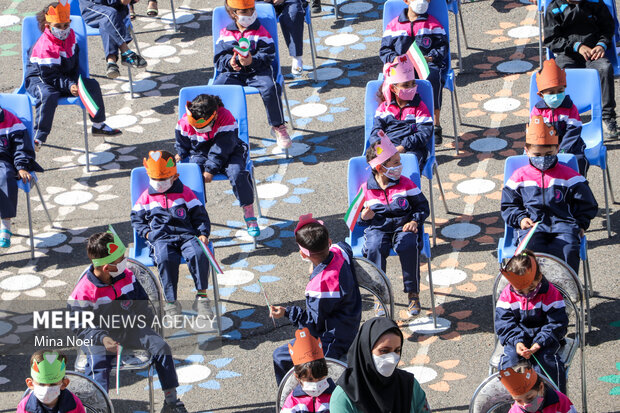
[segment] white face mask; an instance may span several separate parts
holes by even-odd
[[[126,268],[127,262],[127,258],[124,258],[122,261],[114,265],[118,268],[117,269],[116,271],[111,271],[109,272],[112,277],[115,278],[119,276],[124,273]]]
[[[71,28],[64,29],[59,29],[52,26],[50,26],[50,31],[54,36],[55,37],[60,40],[63,41],[69,36],[71,29]]]
[[[391,167],[383,167],[386,169],[383,175],[392,180],[397,180],[400,178],[402,171],[403,167],[404,166],[400,165],[399,166]]]
[[[160,181],[149,179],[149,184],[155,191],[159,193],[163,193],[170,189],[173,183],[173,178],[168,179]]]
[[[378,356],[374,354],[372,355],[375,366],[378,373],[385,377],[390,377],[393,373],[397,366],[400,360],[400,356],[394,352]]]
[[[237,20],[238,22],[242,27],[246,28],[253,24],[256,20],[257,18],[257,14],[255,10],[252,15],[248,16],[245,16],[237,14]]]
[[[34,385],[33,393],[40,402],[44,404],[49,404],[58,398],[60,394],[60,389],[61,385],[48,386]]]
[[[428,9],[429,5],[428,1],[422,0],[416,0],[414,1],[410,1],[409,6],[410,9],[415,13],[419,15],[426,13]]]
[[[327,379],[327,377],[317,382],[301,382],[302,386],[302,390],[308,395],[312,397],[317,397],[323,393],[329,386]]]

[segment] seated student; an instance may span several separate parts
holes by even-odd
[[[443,82],[441,74],[445,67],[444,59],[448,50],[448,37],[443,27],[436,18],[427,13],[430,0],[403,0],[408,6],[399,16],[395,18],[387,25],[383,35],[380,51],[380,58],[384,64],[395,62],[398,57],[407,53],[414,41],[424,55],[430,71],[427,79],[433,87],[434,102],[435,142],[438,145],[442,143],[442,129],[440,125],[440,114],[442,99]]]
[[[162,283],[166,302],[164,308],[166,315],[175,316],[180,314],[181,306],[177,299],[177,290],[181,257],[185,259],[193,279],[197,292],[193,308],[200,315],[213,320],[213,313],[207,293],[210,263],[201,245],[208,246],[208,237],[210,233],[210,221],[204,206],[197,198],[193,191],[182,183],[179,177],[173,155],[166,151],[150,151],[148,158],[143,160],[149,179],[149,186],[139,197],[131,211],[131,223],[138,235],[146,240],[150,248],[150,254],[157,266]]]
[[[313,337],[307,327],[296,331],[293,343],[288,345],[289,351],[294,367],[294,374],[299,383],[288,396],[282,408],[280,413],[313,412],[330,412],[329,403],[335,384],[328,376],[328,366],[323,353],[321,341]]]
[[[17,180],[20,179],[25,183],[32,179],[31,172],[43,172],[43,168],[35,162],[35,155],[31,139],[25,126],[18,117],[6,109],[0,108],[0,248],[9,248],[11,244],[11,219],[16,217],[18,196]]]
[[[515,402],[508,413],[538,412],[547,413],[577,413],[577,411],[567,396],[543,382],[539,375],[532,368],[530,363],[523,361],[512,367],[507,368],[500,371],[499,376],[501,382],[511,395]]]
[[[68,307],[75,319],[81,319],[77,313],[85,311],[94,313],[94,328],[87,324],[76,327],[74,331],[81,340],[89,340],[93,344],[82,348],[86,358],[85,374],[91,377],[107,391],[109,387],[109,377],[119,346],[129,349],[146,349],[152,357],[165,397],[165,403],[161,413],[188,413],[183,404],[177,397],[178,380],[171,349],[161,336],[151,329],[152,313],[147,294],[132,272],[126,268],[125,246],[111,226],[110,231],[103,233],[97,233],[90,236],[87,243],[87,254],[92,263],[79,279],[68,300]],[[146,325],[140,328],[115,328],[99,324],[97,320],[114,318],[142,317]]]
[[[231,113],[226,109],[218,96],[201,94],[191,102],[187,102],[185,115],[177,122],[175,148],[177,152],[175,158],[177,162],[189,157],[189,161],[200,165],[206,183],[211,182],[215,174],[226,172],[233,187],[233,191],[243,210],[249,236],[257,237],[261,234],[254,212],[254,198],[253,185],[250,174],[246,169],[247,160],[249,156],[249,150],[248,145],[239,139],[237,122]]]
[[[129,13],[128,6],[132,0],[79,0],[82,16],[86,24],[91,27],[99,29],[107,62],[106,75],[109,79],[114,79],[120,76],[119,68],[117,63],[119,51],[121,52],[121,65],[137,68],[143,68],[147,66],[146,60],[141,56],[129,49],[128,44],[133,40],[126,25],[125,20]]]
[[[530,116],[542,116],[545,122],[552,125],[558,134],[559,148],[559,153],[573,153],[577,159],[580,174],[586,175],[588,163],[584,153],[586,145],[581,137],[582,124],[578,110],[569,96],[565,94],[566,84],[566,72],[556,64],[554,59],[543,61],[543,69],[537,72],[536,79],[538,94],[542,99],[532,109]]]
[[[48,412],[61,413],[86,413],[81,400],[67,389],[70,381],[65,375],[67,358],[65,355],[54,351],[39,350],[32,355],[30,361],[30,376],[26,380],[27,387],[32,391],[23,398],[17,407],[17,413],[44,413]]]
[[[613,18],[603,0],[553,0],[548,4],[544,18],[544,44],[553,52],[557,64],[562,68],[591,68],[598,71],[601,84],[603,125],[606,137],[615,139],[618,135],[616,120],[614,82],[614,70],[608,59],[604,56],[607,49],[611,48],[615,51],[616,46],[612,41],[615,28]]]
[[[566,369],[558,351],[565,342],[568,320],[564,300],[560,292],[541,273],[533,251],[525,250],[521,253],[511,258],[501,272],[510,284],[505,287],[496,303],[495,328],[500,343],[504,348],[504,353],[501,357],[499,367],[502,369],[513,366],[521,360],[535,357],[562,392],[566,392]],[[537,362],[534,369],[544,375]]]
[[[257,18],[254,0],[227,0],[225,6],[227,11],[233,22],[221,30],[215,46],[214,57],[214,64],[217,69],[218,75],[214,80],[213,84],[230,84],[256,87],[259,91],[265,106],[272,136],[276,138],[277,145],[283,149],[291,147],[292,142],[287,130],[283,114],[281,97],[282,91],[280,86],[274,79],[275,74],[271,65],[276,53],[274,41],[268,31]],[[244,57],[236,48],[242,38],[250,40],[250,52]]]
[[[286,317],[299,328],[307,327],[314,338],[320,338],[326,358],[340,359],[345,355],[353,341],[361,319],[361,297],[351,261],[353,256],[350,246],[342,242],[332,246],[328,231],[321,221],[312,218],[312,213],[301,216],[294,232],[302,260],[311,262],[314,269],[310,275],[310,279],[305,291],[306,301],[306,309],[296,306],[271,306],[269,315],[275,318]],[[275,375],[278,385],[293,364],[286,344],[277,348],[273,354]]]
[[[571,168],[558,162],[558,135],[552,126],[544,123],[544,119],[539,116],[532,116],[526,135],[525,151],[529,158],[529,164],[516,170],[504,186],[501,201],[501,214],[507,225],[517,230],[518,240],[522,239],[536,222],[540,222],[538,228],[529,242],[529,250],[548,253],[564,260],[577,274],[579,269],[579,256],[580,240],[598,211],[598,206],[585,178]]]
[[[70,6],[67,1],[65,6],[55,1],[36,15],[42,35],[29,52],[29,59],[26,67],[25,86],[28,93],[34,97],[35,111],[36,115],[34,129],[35,151],[39,149],[46,140],[51,130],[55,112],[60,97],[78,96],[79,66],[79,48],[74,31],[70,27]],[[90,116],[93,125],[90,132],[94,135],[113,136],[121,134],[120,130],[111,128],[104,123],[106,117],[104,103],[99,84],[94,78],[82,78],[83,83],[94,104],[98,108],[94,117]]]
[[[422,225],[429,213],[429,205],[421,191],[409,178],[401,176],[402,166],[399,153],[387,136],[381,132],[381,140],[373,143],[366,151],[366,159],[372,169],[372,174],[362,186],[364,203],[358,224],[365,227],[363,254],[384,271],[386,270],[386,261],[392,247],[399,256],[403,276],[404,290],[408,295],[408,311],[410,315],[420,314],[419,287],[419,251],[422,245]]]
[[[371,143],[378,138],[379,130],[385,132],[400,153],[414,153],[418,159],[420,171],[424,167],[429,153],[428,144],[432,140],[433,126],[433,119],[427,107],[416,92],[415,72],[413,64],[406,55],[398,57],[397,62],[384,64],[384,81],[381,90],[376,94],[381,103],[376,111],[371,136]]]

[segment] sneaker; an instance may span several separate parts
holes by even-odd
[[[415,293],[411,293],[409,294],[409,298],[408,313],[413,316],[420,314],[421,308],[419,300],[419,294]]]
[[[94,125],[91,129],[91,132],[93,136],[116,136],[122,134],[122,131],[118,129],[113,129],[109,127],[110,126],[104,124],[102,128],[96,128]]]
[[[301,59],[302,58],[292,58],[291,69],[291,73],[295,76],[301,76],[303,73],[303,63]]]
[[[378,317],[382,317],[386,316],[386,313],[384,307],[377,301],[375,301],[374,306],[375,316]]]
[[[146,60],[139,55],[132,51],[129,50],[121,54],[121,61],[122,65],[135,68],[143,68],[147,66]]]
[[[260,236],[260,229],[257,223],[257,219],[254,217],[246,217],[248,218],[244,218],[246,223],[248,233],[251,237],[256,238]]]
[[[175,317],[180,315],[182,310],[182,308],[179,302],[177,301],[173,301],[175,302],[166,302],[164,305],[164,315],[166,316]]]
[[[443,142],[442,131],[442,127],[438,125],[434,126],[435,143],[436,147],[437,145],[441,145]]]
[[[34,148],[35,152],[39,152],[42,146],[42,142],[38,140],[35,139],[34,142]]]
[[[616,120],[615,118],[612,118],[608,119],[603,119],[603,126],[604,138],[607,139],[617,139],[618,137],[618,133]]]
[[[165,402],[163,407],[162,408],[161,413],[188,413],[188,412],[183,403],[183,402],[177,399],[177,401],[172,404],[169,404]]]
[[[8,230],[7,229],[3,229],[1,230],[0,231],[0,248],[9,248],[11,245],[11,237],[12,233]]]
[[[271,135],[276,138],[277,145],[281,148],[284,149],[290,148],[292,146],[292,142],[287,130],[286,125],[287,124],[283,124],[279,126],[273,126],[271,131]]]
[[[120,76],[120,73],[118,65],[114,62],[109,62],[107,63],[106,76],[110,79],[115,79]]]
[[[322,12],[322,8],[319,0],[313,0],[312,2],[311,9],[312,13],[317,14]]]
[[[205,296],[196,296],[193,305],[193,310],[197,312],[199,316],[212,320],[214,317],[214,313],[212,308],[210,299]]]

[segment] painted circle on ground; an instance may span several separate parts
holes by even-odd
[[[510,37],[523,39],[524,38],[535,37],[539,35],[539,30],[537,26],[525,25],[526,26],[521,26],[510,29],[507,33]]]
[[[364,13],[371,10],[374,6],[372,4],[364,2],[349,2],[339,7],[339,11],[346,14],[353,14]]]
[[[249,271],[236,269],[232,269],[224,272],[223,274],[219,274],[217,278],[220,285],[234,286],[239,285],[246,284],[252,281],[255,277],[253,273]]]
[[[2,336],[6,334],[12,330],[13,328],[12,324],[9,323],[4,321],[0,320],[0,336]]]
[[[465,222],[462,223],[457,223],[449,225],[445,227],[441,231],[442,235],[449,238],[456,239],[464,239],[472,237],[478,234],[482,229],[477,225]]]
[[[303,154],[307,152],[310,148],[310,146],[304,143],[297,142],[293,142],[292,146],[288,149],[288,153],[290,157],[295,157]],[[284,155],[285,150],[277,146],[272,150],[272,155]]]
[[[264,240],[270,238],[274,235],[275,231],[271,227],[259,225],[260,231],[260,235],[256,239],[259,241]],[[254,239],[253,237],[249,235],[246,229],[240,229],[235,233],[235,237],[243,241],[248,242],[252,242]]]
[[[187,365],[176,368],[178,378],[178,382],[182,384],[186,384],[198,382],[207,379],[211,374],[211,369],[206,366],[199,364],[190,364],[192,365]]]
[[[89,202],[93,198],[92,194],[86,191],[74,190],[76,191],[72,191],[64,192],[60,194],[54,198],[54,202],[60,205],[67,206],[83,204]]]
[[[476,195],[486,193],[491,191],[495,188],[496,184],[492,180],[476,178],[474,179],[470,179],[462,182],[457,185],[457,190],[462,193],[470,195]]]
[[[497,66],[497,70],[504,73],[524,73],[531,70],[533,66],[533,64],[527,61],[521,60],[512,60],[505,62],[501,63]]]
[[[433,285],[446,286],[457,284],[463,281],[467,278],[467,274],[463,271],[458,269],[440,269],[432,272],[433,281]],[[426,278],[427,282],[429,281],[428,276]]]
[[[501,98],[496,98],[488,100],[484,104],[484,109],[488,111],[495,112],[506,112],[511,111],[517,108],[521,105],[520,101],[513,98],[503,97]]]
[[[446,330],[451,327],[451,322],[445,318],[437,317],[437,327],[434,326],[433,319],[432,317],[421,317],[413,320],[408,326],[410,330],[415,333],[422,334],[434,334],[442,332]]]
[[[291,111],[294,116],[303,118],[308,117],[312,117],[317,116],[323,114],[327,111],[328,107],[326,105],[318,103],[309,103],[303,104],[293,107]]]
[[[165,58],[174,55],[176,52],[176,47],[169,45],[156,45],[147,48],[142,51],[142,56],[146,58],[151,58],[156,59]]]
[[[322,81],[330,80],[338,78],[345,72],[341,68],[333,67],[326,67],[318,68],[316,71],[317,76],[317,80]],[[312,74],[309,75],[312,76]]]
[[[288,193],[289,189],[287,186],[280,183],[268,183],[264,184],[261,184],[256,187],[258,193],[258,197],[264,199],[268,199],[280,197]]]
[[[138,118],[136,116],[124,114],[119,115],[115,115],[111,116],[106,119],[106,124],[112,128],[122,128],[127,127],[133,125],[138,122]]]
[[[21,19],[17,16],[13,15],[1,15],[0,18],[0,27],[6,27],[14,25],[19,23]]]
[[[135,93],[140,93],[148,91],[153,89],[157,86],[157,82],[150,79],[143,79],[139,80],[133,80],[133,89]],[[130,86],[128,82],[122,84],[121,89],[126,92],[130,92]]]
[[[503,149],[507,146],[507,142],[503,139],[492,137],[487,137],[485,138],[477,139],[470,144],[470,149],[480,152],[493,152],[498,151]]]
[[[429,367],[421,366],[409,366],[401,369],[413,374],[418,382],[421,384],[429,382],[433,380],[437,377],[437,372],[433,369]]]
[[[24,291],[29,290],[38,286],[42,282],[41,278],[35,275],[29,274],[21,274],[19,275],[13,276],[6,278],[0,282],[0,288],[9,291]]]
[[[348,33],[339,33],[341,34],[332,35],[324,39],[324,43],[328,46],[347,46],[356,43],[361,39],[356,35]]]
[[[183,24],[191,21],[194,19],[194,15],[190,13],[181,11],[182,12],[175,12],[176,23],[179,24]],[[162,16],[161,17],[161,21],[164,23],[169,24],[173,24],[174,22],[172,13],[168,13]]]
[[[67,236],[65,234],[57,232],[45,232],[41,233],[35,233],[33,237],[34,238],[35,248],[50,248],[55,247],[63,243],[67,240]],[[27,240],[27,245],[30,245],[30,239]]]
[[[91,165],[101,165],[109,163],[115,159],[115,155],[110,152],[89,152],[89,161]],[[86,163],[86,156],[85,154],[78,157],[78,163],[85,165]]]

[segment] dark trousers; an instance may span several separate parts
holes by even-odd
[[[111,337],[119,342],[124,348],[131,349],[143,349],[149,352],[153,359],[156,371],[163,390],[173,389],[178,387],[178,379],[170,347],[161,336],[151,329],[147,327],[140,329],[136,328],[129,331],[122,338]],[[85,367],[85,375],[91,377],[107,391],[109,388],[109,379],[112,368],[116,368],[116,354],[107,353],[105,349],[101,344],[96,346],[82,347],[87,359],[87,363]]]
[[[80,0],[80,6],[85,23],[89,26],[99,29],[106,57],[112,55],[117,56],[120,44],[132,42],[125,20],[129,13],[128,7],[124,7],[119,10],[113,7],[96,4],[86,0]]]
[[[0,219],[7,219],[16,217],[17,202],[18,198],[17,176],[15,168],[13,164],[2,160],[0,160]]]
[[[442,105],[442,96],[443,88],[444,84],[442,80],[442,70],[437,66],[429,61],[428,65],[429,69],[429,74],[426,80],[427,80],[431,83],[433,91],[434,109],[440,109]],[[434,117],[433,113],[430,115]]]
[[[274,7],[280,24],[281,30],[291,57],[301,57],[303,54],[303,39],[305,12],[306,2],[301,0],[286,0],[280,5]]]
[[[601,84],[602,112],[603,119],[615,119],[616,115],[615,108],[616,107],[614,85],[614,71],[612,66],[608,59],[604,57],[594,61],[586,61],[580,54],[570,54],[558,53],[555,57],[556,63],[562,68],[590,68],[598,71]]]
[[[288,343],[276,348],[273,353],[273,359],[274,369],[277,385],[279,386],[285,375],[294,365],[291,358],[288,347]],[[346,361],[347,350],[330,345],[332,343],[322,343],[323,347],[324,356],[335,359]],[[291,346],[295,343],[295,338],[289,342]]]
[[[163,288],[166,301],[173,302],[177,300],[177,290],[179,274],[179,267],[181,263],[181,258],[184,258],[192,276],[197,290],[203,290],[208,288],[209,267],[210,265],[208,259],[196,237],[188,235],[176,236],[168,235],[159,238],[149,243],[152,257],[157,266]]]
[[[254,87],[258,89],[265,106],[267,112],[268,122],[271,126],[281,126],[284,122],[284,117],[282,107],[281,95],[282,91],[280,85],[275,82],[275,75],[270,68],[268,72],[257,74],[247,74],[243,72],[223,72],[218,74],[213,83],[215,85],[221,85],[228,84]]]
[[[51,130],[56,109],[58,105],[58,100],[63,97],[73,97],[73,95],[60,91],[41,81],[37,78],[32,77],[27,79],[26,89],[29,94],[34,97],[35,112],[34,139],[41,142],[45,142]],[[101,122],[105,121],[105,107],[99,83],[95,79],[89,78],[83,78],[84,85],[91,96],[99,108],[94,118],[89,116],[92,122]]]
[[[557,233],[535,232],[528,244],[526,248],[534,252],[548,253],[564,261],[578,274],[579,273],[580,251],[580,240],[578,236],[571,233]],[[527,234],[528,230],[518,230],[519,242]]]
[[[400,231],[395,233],[389,233],[378,230],[369,228],[364,232],[365,241],[363,249],[363,255],[384,271],[386,270],[386,261],[392,247],[398,255],[400,260],[403,278],[404,288],[404,292],[419,293],[419,285],[420,281],[419,276],[419,237],[418,233]]]

